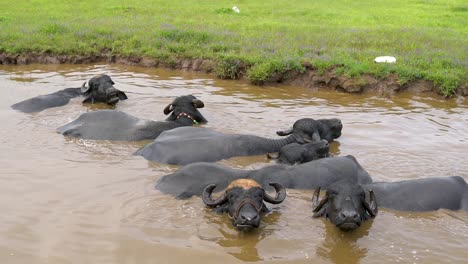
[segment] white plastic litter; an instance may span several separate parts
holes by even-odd
[[[373,60],[377,63],[394,63],[396,62],[396,58],[391,56],[381,56],[377,57]]]
[[[232,9],[234,12],[239,13],[240,13],[240,11],[238,7],[236,6],[235,5]]]

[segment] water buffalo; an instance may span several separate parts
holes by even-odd
[[[49,108],[57,107],[65,105],[73,98],[80,96],[85,96],[83,103],[93,103],[100,102],[112,105],[116,104],[120,100],[126,100],[127,98],[126,94],[118,89],[114,88],[114,83],[108,75],[102,74],[103,75],[98,75],[92,78],[88,81],[88,86],[85,86],[86,82],[79,88],[68,88],[46,95],[41,95],[15,104],[11,106],[12,108],[26,113],[39,112]]]
[[[340,180],[329,185],[324,198],[319,201],[320,188],[316,189],[312,198],[313,206],[314,217],[320,217],[322,216],[328,219],[337,227],[344,231],[348,231],[353,230],[360,226],[362,221],[375,217],[378,211],[377,203],[374,192],[366,189],[360,185],[346,180]]]
[[[207,121],[196,108],[204,108],[203,102],[192,95],[187,95],[178,97],[170,104],[164,108],[164,114],[171,115],[164,121],[143,120],[128,114],[119,111],[107,110],[101,110],[85,113],[72,122],[57,129],[57,132],[61,133],[66,136],[98,140],[134,141],[145,140],[151,140],[156,138],[164,131],[183,126],[189,126]]]
[[[255,181],[251,179],[238,179],[231,182],[226,188],[222,195],[215,199],[211,197],[213,190],[216,186],[216,184],[211,184],[205,187],[202,193],[202,200],[207,206],[216,207],[215,211],[219,213],[228,213],[232,221],[232,225],[239,230],[246,231],[259,226],[261,213],[264,213],[269,211],[263,201],[274,204],[282,203],[286,197],[286,190],[281,184],[275,183],[269,183],[276,191],[276,196],[274,197],[270,196],[264,189],[264,188]]]
[[[259,155],[279,151],[281,147],[291,143],[298,143],[302,144],[310,142],[315,142],[323,138],[330,141],[341,136],[342,124],[339,119],[328,119],[316,120],[308,118],[303,118],[295,122],[292,129],[285,131],[278,131],[277,134],[283,136],[289,135],[288,137],[279,139],[270,139],[252,135],[234,134],[226,134],[204,128],[192,128],[186,127],[164,132],[154,141],[136,152],[136,155],[142,156],[146,159],[171,164],[184,165],[196,162],[212,162],[236,156],[244,156]]]
[[[362,221],[373,217],[377,214],[377,206],[397,210],[414,212],[438,210],[438,209],[461,210],[468,210],[468,186],[465,180],[459,176],[452,176],[450,177],[439,177],[425,178],[393,182],[378,182],[363,184],[356,184],[355,182],[343,181],[336,182],[328,186],[325,196],[320,202],[318,198],[320,189],[315,190],[313,198],[314,212],[314,216],[318,217],[322,216],[327,218],[336,226],[343,230],[352,230],[360,226]]]
[[[218,164],[202,162],[188,165],[171,174],[163,176],[156,184],[155,188],[164,193],[172,195],[178,198],[188,198],[194,195],[201,195],[204,187],[209,184],[215,184],[218,188],[225,189],[233,180],[244,178],[253,179],[266,189],[271,181],[281,184],[286,188],[311,189],[321,186],[323,188],[334,182],[344,179],[360,184],[372,183],[372,179],[356,160],[352,155],[346,156],[325,158],[294,166],[290,166],[281,164],[269,166],[255,170],[242,170],[229,168]]]
[[[323,139],[317,142],[303,144],[293,143],[284,146],[280,149],[278,153],[271,153],[267,154],[267,158],[277,159],[279,163],[292,165],[295,164],[300,164],[308,162],[314,160],[329,157],[329,144],[327,140]]]

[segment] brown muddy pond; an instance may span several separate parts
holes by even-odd
[[[150,162],[132,154],[147,142],[129,143],[70,139],[56,133],[54,129],[75,119],[82,113],[95,110],[104,106],[84,107],[79,99],[72,100],[68,105],[33,114],[26,114],[12,110],[10,105],[28,98],[70,87],[77,87],[97,73],[108,73],[116,83],[115,87],[126,92],[130,99],[117,104],[116,109],[145,119],[164,120],[162,110],[176,96],[194,94],[206,103],[201,112],[209,121],[206,127],[222,131],[275,137],[275,131],[287,128],[297,119],[305,117],[320,118],[341,118],[344,124],[343,136],[331,145],[333,155],[354,155],[375,180],[393,181],[435,176],[461,175],[468,181],[468,100],[461,98],[444,100],[435,96],[403,94],[390,98],[371,94],[355,95],[311,90],[299,87],[256,87],[243,82],[214,80],[210,75],[158,69],[110,65],[29,65],[25,66],[0,66],[0,124],[0,263],[240,263],[244,262],[283,263],[466,263],[468,256],[468,212],[440,211],[425,213],[408,213],[381,209],[378,216],[355,232],[342,233],[325,220],[312,218],[311,199],[312,191],[290,190],[284,203],[270,207],[273,211],[266,216],[260,228],[252,233],[238,233],[231,225],[227,216],[214,214],[196,197],[186,200],[178,200],[154,190],[155,180],[179,167]],[[238,168],[258,168],[270,162],[263,156],[230,159],[221,163]]]

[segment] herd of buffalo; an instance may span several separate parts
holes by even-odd
[[[335,226],[345,231],[354,230],[364,221],[377,215],[379,207],[405,211],[426,211],[442,209],[457,210],[468,210],[468,186],[464,178],[457,176],[424,178],[395,182],[375,182],[353,156],[329,157],[329,143],[341,136],[343,125],[340,119],[319,119],[304,118],[296,121],[290,129],[276,132],[282,138],[274,139],[242,134],[227,134],[192,125],[208,122],[198,110],[204,107],[204,102],[191,95],[177,97],[162,110],[169,117],[164,121],[144,120],[122,112],[113,110],[98,110],[82,114],[76,120],[57,129],[58,132],[66,136],[97,140],[133,141],[155,140],[134,153],[149,160],[170,164],[185,165],[174,173],[161,177],[156,184],[156,189],[180,199],[200,195],[204,203],[220,213],[228,213],[234,226],[239,230],[249,230],[259,226],[261,215],[269,210],[265,203],[278,204],[286,200],[286,188],[299,189],[315,189],[312,199],[313,216],[329,219]],[[80,88],[68,88],[51,94],[38,96],[12,105],[13,109],[28,113],[38,112],[46,109],[66,105],[72,98],[84,96],[83,103],[104,103],[112,105],[127,98],[125,93],[115,88],[114,83],[108,75],[101,74],[92,78]],[[276,164],[253,170],[232,169],[213,162],[237,156],[262,155],[277,159]],[[221,191],[216,198],[211,195],[215,189]],[[320,198],[320,189],[326,191]]]

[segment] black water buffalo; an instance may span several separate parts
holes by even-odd
[[[277,132],[278,135],[289,135],[288,137],[280,139],[270,139],[252,135],[232,134],[226,134],[204,128],[180,128],[164,132],[154,141],[136,152],[136,155],[142,156],[146,159],[171,164],[184,165],[196,162],[212,162],[236,156],[247,156],[264,154],[272,152],[278,152],[280,148],[288,144],[295,143],[303,144],[309,142],[314,142],[323,138],[330,141],[341,136],[342,124],[339,119],[328,119],[316,120],[308,118],[304,118],[295,122],[292,129]]]
[[[375,217],[378,211],[377,203],[374,192],[366,189],[360,185],[346,180],[340,180],[329,185],[324,198],[319,201],[320,188],[316,189],[312,198],[313,206],[314,217],[320,217],[322,216],[328,219],[337,227],[344,231],[348,231],[353,230],[360,226],[362,221]]]
[[[294,166],[290,166],[281,164],[269,166],[255,170],[242,170],[230,168],[217,164],[201,162],[188,165],[171,174],[162,177],[156,184],[155,188],[164,193],[172,195],[178,198],[186,198],[196,195],[201,195],[203,188],[209,184],[215,184],[217,188],[224,189],[234,180],[244,178],[253,179],[266,189],[271,181],[281,184],[286,188],[307,189],[312,189],[320,186],[323,188],[334,182],[344,179],[360,184],[372,183],[372,179],[356,160],[352,155],[347,156],[325,158]]]
[[[286,190],[281,184],[275,183],[269,183],[269,185],[274,187],[276,191],[276,196],[274,197],[270,196],[264,189],[264,188],[255,181],[251,179],[238,179],[233,181],[228,185],[223,193],[218,198],[214,199],[211,196],[213,190],[216,186],[215,184],[211,184],[205,187],[202,193],[202,200],[207,206],[216,207],[215,211],[219,213],[228,213],[232,221],[232,225],[239,230],[246,231],[259,226],[261,214],[269,211],[263,201],[274,204],[282,203],[286,197]]]
[[[114,87],[114,83],[108,75],[102,74],[103,75],[98,75],[92,78],[88,81],[88,86],[85,86],[86,82],[79,88],[68,88],[55,92],[51,94],[38,96],[15,104],[11,106],[12,108],[26,113],[39,112],[49,108],[57,107],[65,105],[73,98],[80,96],[85,96],[83,103],[93,103],[100,102],[112,105],[116,104],[120,100],[126,100],[127,98],[126,94]]]
[[[468,210],[468,186],[465,180],[459,176],[453,176],[449,177],[439,177],[425,178],[395,182],[379,182],[364,184],[357,184],[354,182],[342,181],[334,183],[328,186],[325,196],[319,203],[318,197],[319,189],[314,192],[313,203],[315,207],[314,212],[316,217],[323,216],[327,218],[335,225],[343,230],[352,230],[360,226],[361,221],[374,217],[377,213],[377,206],[397,210],[414,212],[438,210],[438,209],[461,210]]]
[[[267,158],[277,159],[279,163],[292,165],[295,164],[300,164],[308,162],[314,160],[329,157],[329,144],[327,140],[322,139],[322,140],[316,142],[303,144],[293,143],[284,146],[280,149],[278,153],[271,153],[267,154]]]
[[[143,120],[128,114],[122,112],[110,110],[100,110],[82,114],[79,118],[68,124],[57,129],[57,132],[61,133],[66,136],[97,140],[135,141],[144,140],[151,140],[156,138],[164,131],[183,126],[189,126],[207,121],[198,110],[197,108],[204,108],[203,102],[192,95],[188,95],[178,97],[170,104],[165,107],[164,114],[172,114],[164,121]]]

